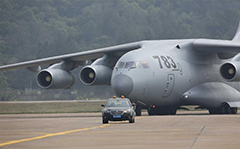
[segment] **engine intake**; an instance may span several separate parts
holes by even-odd
[[[222,77],[226,80],[231,82],[232,81],[240,81],[240,71],[239,73],[240,67],[240,63],[236,62],[226,62],[228,63],[224,63],[220,68],[220,73]]]
[[[109,67],[102,65],[89,65],[91,66],[86,66],[80,71],[80,75],[79,76],[81,81],[86,85],[110,85],[110,82],[112,73],[112,69],[109,68]]]
[[[45,69],[41,71],[37,74],[37,82],[40,87],[47,89],[65,89],[70,87],[74,84],[75,80],[71,73],[68,72],[64,70],[60,69]]]

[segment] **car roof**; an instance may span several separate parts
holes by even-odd
[[[131,101],[127,98],[111,98],[109,100],[108,98],[108,102],[110,100],[126,100]]]

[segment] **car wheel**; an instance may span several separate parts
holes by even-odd
[[[133,119],[132,117],[129,121],[129,123],[134,123],[135,121],[134,117]]]
[[[107,124],[108,123],[108,119],[104,119],[103,117],[102,122],[103,124]]]

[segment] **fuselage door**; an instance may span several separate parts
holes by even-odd
[[[167,79],[166,87],[165,90],[163,94],[163,98],[167,98],[171,93],[174,87],[175,82],[175,78],[174,74],[168,74]]]

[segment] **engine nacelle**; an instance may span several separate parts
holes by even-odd
[[[236,61],[234,62],[227,62],[223,64],[220,68],[220,73],[223,78],[227,81],[240,81],[240,63]]]
[[[112,72],[112,69],[106,66],[102,65],[89,65],[91,66],[86,66],[80,71],[80,75],[79,76],[81,81],[86,85],[110,85]]]
[[[47,89],[65,89],[71,87],[75,82],[75,80],[71,73],[68,72],[64,70],[60,69],[45,69],[41,71],[37,74],[37,82],[40,87]]]

